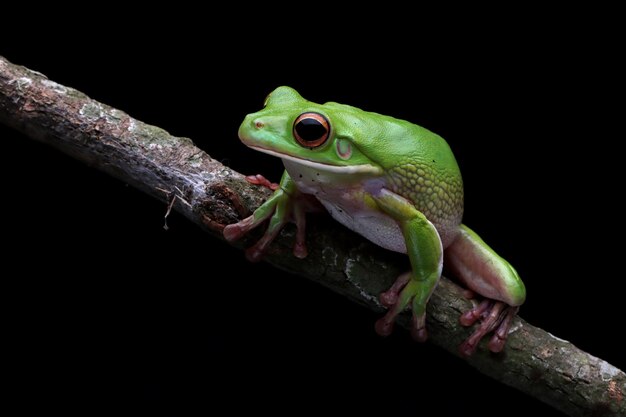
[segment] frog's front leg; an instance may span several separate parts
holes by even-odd
[[[425,326],[426,305],[441,275],[443,256],[442,244],[438,232],[431,222],[406,199],[384,188],[378,195],[372,196],[379,208],[394,219],[399,225],[404,237],[407,252],[412,268],[411,272],[401,275],[390,289],[381,295],[381,301],[390,308],[385,316],[376,322],[376,331],[381,335],[385,336],[390,334],[396,317],[411,303],[412,309],[412,325],[411,334],[417,341],[424,341],[428,338]]]
[[[252,261],[260,260],[267,248],[287,222],[292,221],[296,223],[297,231],[293,252],[296,257],[303,258],[307,256],[305,241],[305,215],[307,211],[315,211],[314,197],[301,193],[287,172],[285,171],[278,186],[268,200],[255,210],[252,215],[236,223],[228,225],[224,228],[223,234],[226,239],[231,242],[239,239],[268,219],[270,219],[268,227],[259,241],[251,247],[246,250],[246,257]],[[270,188],[274,188],[273,184],[261,176],[252,176],[247,178],[249,182]]]
[[[474,232],[465,225],[461,225],[457,239],[445,250],[445,262],[450,271],[470,289],[485,297],[484,301],[461,316],[460,321],[463,326],[470,326],[480,320],[480,324],[474,332],[460,347],[461,354],[472,355],[481,339],[490,332],[495,332],[487,346],[491,351],[498,352],[503,349],[509,332],[512,321],[520,306],[524,302],[526,294],[525,287],[515,269],[505,260],[498,255]]]

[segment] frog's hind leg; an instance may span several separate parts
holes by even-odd
[[[475,233],[465,226],[461,224],[459,234],[455,241],[445,250],[445,265],[467,288],[487,298],[477,306],[463,314],[460,319],[461,325],[470,326],[480,320],[480,324],[474,332],[460,347],[460,352],[467,356],[473,353],[481,339],[488,333],[494,333],[488,345],[489,349],[494,352],[500,352],[504,347],[512,321],[520,306],[525,301],[525,287],[514,268],[505,260],[498,255]]]

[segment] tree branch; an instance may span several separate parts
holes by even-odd
[[[250,214],[270,193],[264,188],[249,185],[242,175],[224,166],[196,147],[190,139],[174,137],[162,129],[138,121],[123,112],[100,103],[73,89],[60,85],[33,71],[12,64],[0,56],[0,121],[41,142],[48,144],[161,200],[216,237],[222,239],[221,232],[224,226]],[[626,374],[608,363],[580,350],[571,344],[517,318],[504,353],[494,356],[483,346],[467,361],[479,371],[535,397],[572,416],[626,416]],[[304,261],[292,257],[293,228],[287,228],[273,246],[266,260],[281,269],[307,277],[373,310],[383,311],[376,296],[388,287],[401,271],[398,265],[407,265],[402,257],[379,248],[344,228],[337,228],[332,222],[320,219],[315,227],[308,228],[309,255]],[[428,306],[428,324],[430,341],[456,355],[458,346],[471,332],[458,324],[458,316],[471,306],[456,285],[443,277]],[[406,316],[401,319],[402,326],[409,324]]]

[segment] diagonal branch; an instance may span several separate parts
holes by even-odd
[[[247,215],[270,194],[265,188],[250,186],[242,175],[217,162],[186,138],[173,137],[163,130],[134,119],[123,112],[100,103],[73,89],[60,85],[33,71],[12,64],[0,56],[0,121],[39,141],[46,143],[163,201],[220,240],[222,227]],[[613,366],[518,318],[504,354],[492,355],[483,347],[467,361],[483,373],[538,398],[571,416],[601,415],[606,416],[626,416],[626,374]],[[291,251],[294,229],[286,229],[265,259],[276,267],[307,277],[373,310],[382,311],[376,296],[392,283],[399,272],[397,255],[384,251],[345,229],[333,227],[333,223],[322,220],[309,231],[309,256],[304,260],[293,258]],[[457,355],[457,347],[468,335],[469,331],[458,324],[458,316],[472,305],[462,296],[460,287],[443,278],[428,306],[429,332],[433,343]],[[406,326],[409,322],[404,316],[402,324]]]

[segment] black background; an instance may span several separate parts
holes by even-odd
[[[593,39],[578,24],[552,31],[553,20],[478,26],[457,32],[420,30],[419,19],[389,40],[378,38],[380,29],[374,23],[335,37],[318,37],[315,25],[301,28],[297,20],[278,27],[257,14],[253,28],[243,21],[225,22],[227,29],[214,30],[216,19],[193,24],[174,15],[163,21],[120,19],[105,27],[87,24],[62,31],[54,27],[33,41],[3,42],[0,54],[146,122],[163,127],[174,135],[190,137],[213,157],[243,173],[262,173],[277,182],[282,170],[279,160],[249,150],[237,140],[237,129],[245,114],[259,110],[266,95],[278,85],[289,85],[314,102],[335,101],[413,121],[444,136],[456,154],[466,184],[466,222],[518,269],[527,286],[528,298],[520,313],[529,321],[624,369],[626,345],[613,334],[623,330],[622,213],[622,126],[623,114],[614,106],[618,79],[612,58],[616,53],[599,33]],[[77,412],[118,411],[164,415],[197,414],[234,415],[415,415],[428,408],[428,415],[491,416],[561,415],[542,403],[479,374],[465,363],[431,346],[413,344],[403,330],[384,340],[373,334],[376,315],[313,283],[262,264],[247,264],[242,253],[204,234],[176,213],[169,216],[169,232],[162,229],[165,205],[5,127],[0,127],[4,155],[2,221],[4,281],[8,282],[5,342],[13,389],[25,414],[60,415]]]

